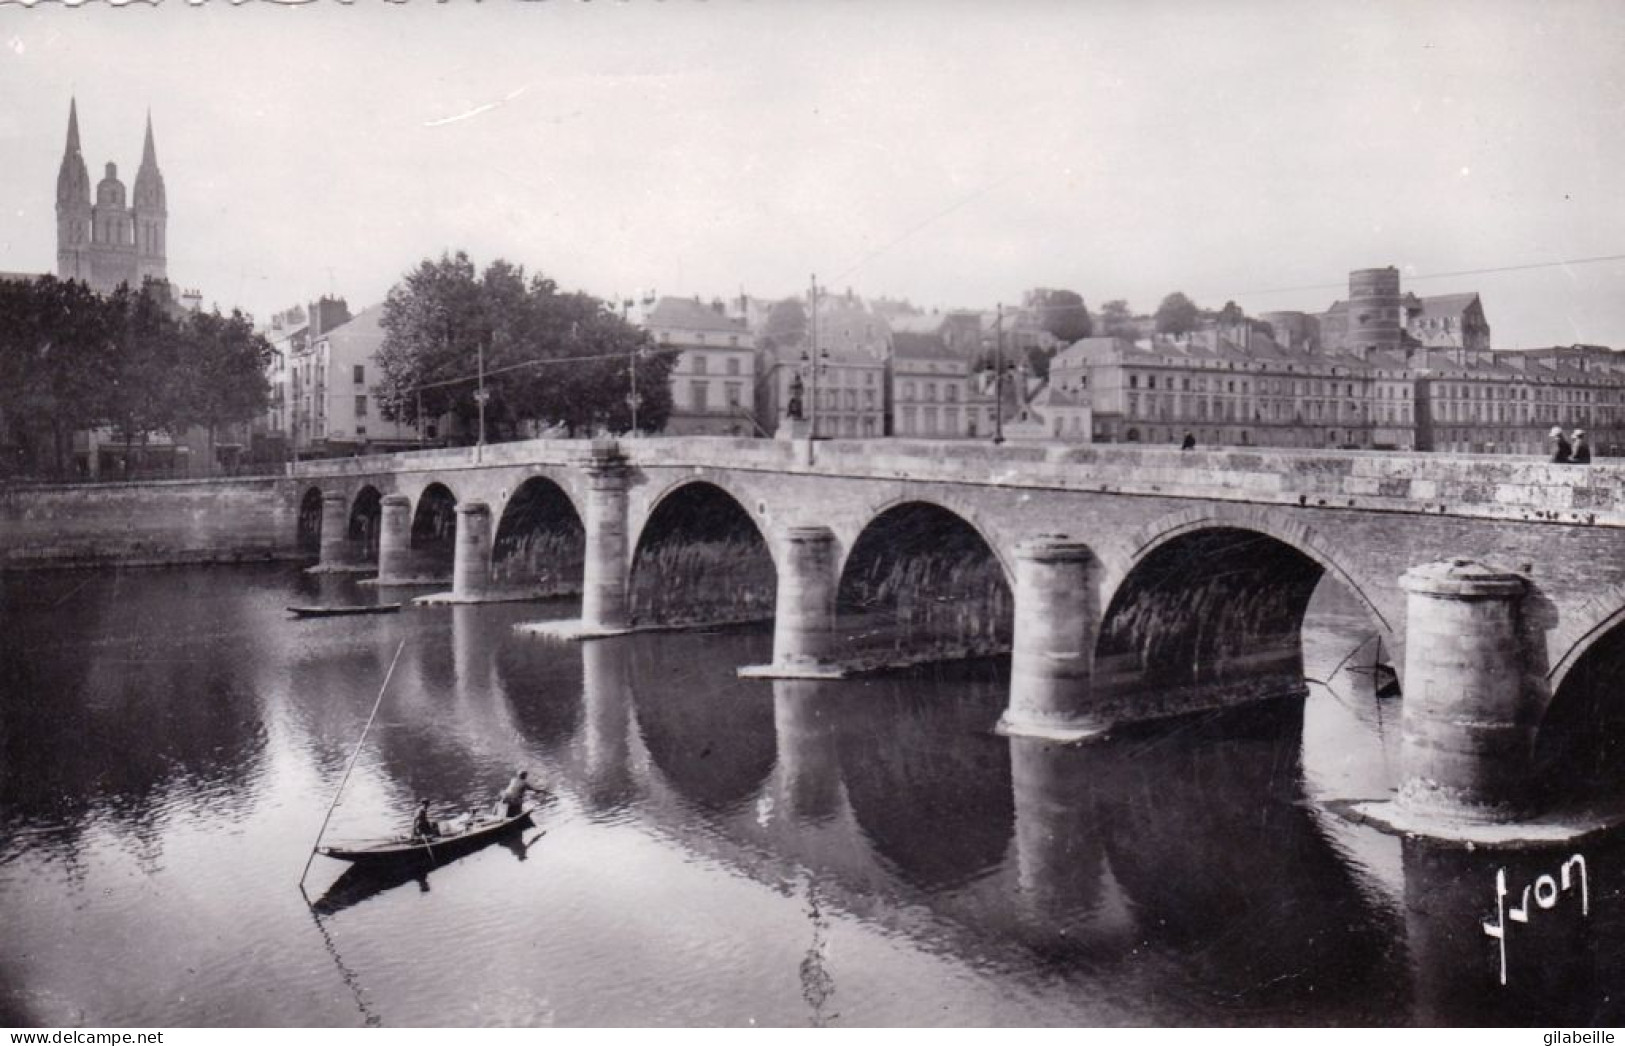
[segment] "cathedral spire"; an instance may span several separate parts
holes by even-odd
[[[89,208],[90,183],[87,169],[81,154],[81,147],[75,100],[70,100],[70,114],[65,149],[59,170],[57,186],[57,197],[59,209],[64,205],[76,207],[82,203],[85,208]]]
[[[81,149],[76,108],[76,98],[70,97],[70,114],[65,153],[65,158],[81,154]]]
[[[144,146],[141,164],[143,168],[151,166],[155,168],[157,166],[150,108],[147,114]]]

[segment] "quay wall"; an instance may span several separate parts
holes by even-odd
[[[296,504],[288,479],[268,478],[189,480],[0,488],[0,570],[103,566],[150,566],[199,563],[224,563],[298,558]]]

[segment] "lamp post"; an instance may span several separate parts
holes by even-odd
[[[816,439],[818,430],[818,395],[819,373],[828,365],[829,357],[827,349],[822,349],[814,356],[809,356],[808,352],[802,351],[800,358],[803,372],[810,372],[810,386],[811,390],[809,418],[811,426],[810,438]]]
[[[1002,345],[1002,303],[998,303],[995,330],[994,401],[994,429],[993,444],[998,445],[1003,443],[1002,420],[1002,392],[1004,371]]]
[[[633,350],[630,354],[630,389],[626,398],[630,411],[631,424],[630,435],[634,437],[638,436],[638,409],[641,403],[641,396],[638,390],[637,379],[637,361],[642,352],[641,347]]]

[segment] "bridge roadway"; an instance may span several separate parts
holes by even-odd
[[[840,673],[835,599],[856,546],[885,521],[910,512],[971,528],[998,564],[1014,600],[1010,702],[999,725],[1006,733],[1064,740],[1100,733],[1115,725],[1302,692],[1301,621],[1314,587],[1329,573],[1359,599],[1401,679],[1405,713],[1399,811],[1416,823],[1526,821],[1557,783],[1553,744],[1596,732],[1613,668],[1625,662],[1625,468],[1607,463],[1566,467],[1520,458],[1243,449],[1192,451],[1124,446],[1003,445],[915,441],[781,441],[687,438],[620,441],[540,441],[303,463],[288,486],[308,541],[319,524],[321,569],[349,569],[375,559],[381,584],[411,578],[432,507],[456,504],[452,599],[472,602],[501,595],[492,575],[492,547],[516,525],[540,522],[579,544],[582,614],[567,633],[582,639],[612,635],[634,628],[628,593],[647,549],[678,526],[671,505],[708,504],[748,520],[771,560],[775,582],[773,663],[752,671],[779,678],[819,678]],[[905,540],[930,545],[916,529]]]

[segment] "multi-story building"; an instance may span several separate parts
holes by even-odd
[[[950,351],[939,335],[899,332],[893,334],[889,386],[891,391],[890,434],[910,438],[963,438],[977,436],[980,420],[972,400],[969,361]]]
[[[798,403],[806,432],[819,438],[875,438],[886,434],[886,369],[883,361],[863,351],[822,349],[815,358],[804,349],[780,347],[762,353],[763,376],[759,385],[758,416],[766,433],[775,434],[789,420],[792,403]]]
[[[1179,443],[1190,433],[1200,444],[1369,448],[1414,446],[1412,406],[1403,377],[1403,357],[1379,353],[1366,362],[1352,357],[1288,353],[1255,332],[1243,346],[1205,330],[1177,339],[1159,339],[1143,346],[1112,338],[1086,338],[1058,355],[1051,365],[1051,380],[1090,390],[1093,439],[1105,442]],[[1397,388],[1399,398],[1388,412],[1373,411],[1373,395],[1392,395]],[[1381,426],[1381,441],[1373,417],[1392,416],[1395,420]]]
[[[1414,357],[1419,417],[1419,439],[1426,449],[1472,453],[1545,453],[1550,447],[1549,431],[1553,426],[1585,430],[1598,453],[1615,454],[1625,450],[1625,360],[1606,350],[1578,346],[1522,352],[1473,352],[1432,350]]]
[[[286,346],[286,432],[296,453],[327,456],[371,450],[403,449],[437,434],[427,429],[420,433],[415,426],[385,420],[372,387],[381,376],[375,359],[385,337],[380,324],[383,305],[374,305],[351,317],[344,299],[324,297],[309,306],[308,318],[291,326],[277,344]]]
[[[697,299],[663,297],[641,319],[660,351],[677,353],[670,375],[672,408],[664,430],[669,435],[726,435],[745,436],[766,434],[756,415],[757,354],[745,324],[727,315],[722,301],[708,305]]]

